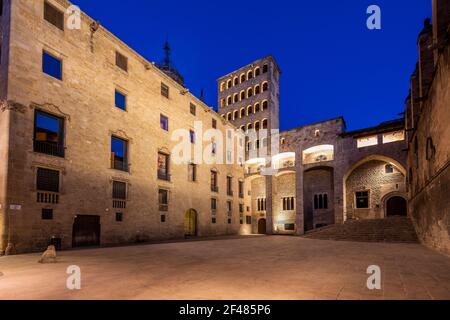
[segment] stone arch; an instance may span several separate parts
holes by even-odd
[[[406,194],[402,192],[394,191],[395,192],[391,192],[384,195],[382,199],[383,207],[384,217],[387,217],[391,215],[396,215],[394,214],[390,214],[388,211],[388,202],[394,198],[402,198],[405,202],[405,214],[399,214],[402,215],[408,215],[408,204],[407,206],[408,201],[407,196]]]

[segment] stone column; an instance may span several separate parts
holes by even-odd
[[[296,162],[295,166],[296,170],[296,183],[295,181],[296,189],[296,228],[295,235],[304,235],[304,210],[303,187],[303,167],[301,164],[302,159],[301,152],[296,152]]]
[[[273,234],[273,208],[272,189],[272,182],[273,178],[271,175],[267,175],[265,181],[266,179],[266,234]]]

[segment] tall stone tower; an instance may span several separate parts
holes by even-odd
[[[279,96],[280,98],[279,81],[281,72],[279,67],[275,60],[272,56],[267,56],[226,75],[218,79],[218,96],[219,114],[238,128],[244,131],[251,130],[267,129],[269,133],[273,129],[279,129]],[[264,141],[248,141],[246,147],[247,155],[249,150],[258,148],[260,143],[267,143]],[[270,134],[268,144],[270,147]]]

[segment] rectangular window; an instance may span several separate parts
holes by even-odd
[[[294,197],[286,197],[282,199],[283,205],[283,210],[286,211],[291,211],[295,209],[295,201]]]
[[[158,179],[166,181],[170,181],[169,166],[169,162],[170,158],[169,155],[162,153],[158,153],[158,171],[157,173]]]
[[[377,145],[378,143],[378,136],[376,135],[372,136],[359,138],[357,140],[357,147],[360,148]]]
[[[56,170],[54,170],[43,168],[38,168],[37,171],[37,175],[36,186],[38,191],[44,191],[58,193],[59,191],[59,186],[60,172]]]
[[[34,152],[42,153],[54,156],[64,157],[65,153],[64,144],[64,119],[59,117],[54,116],[44,112],[36,110],[35,112],[34,135],[34,139],[33,148]]]
[[[127,99],[126,95],[117,90],[115,90],[115,106],[120,109],[126,111]]]
[[[216,224],[216,218],[214,217],[212,217],[212,224]]]
[[[218,175],[216,171],[211,171],[211,191],[213,192],[217,192],[219,191],[218,186]]]
[[[285,224],[284,229],[287,231],[294,231],[295,229],[295,224]]]
[[[190,135],[190,140],[191,144],[195,144],[195,132],[192,130],[191,129],[189,133]]]
[[[160,219],[161,223],[165,223],[166,221],[166,215],[161,215],[161,221]]]
[[[213,129],[217,129],[217,120],[216,119],[212,119],[212,127]]]
[[[227,211],[230,216],[230,213],[232,213],[232,201],[227,201]]]
[[[356,208],[359,209],[368,209],[369,207],[369,191],[361,191],[355,193],[356,203]]]
[[[42,210],[41,214],[42,220],[52,220],[53,218],[53,209],[42,209]]]
[[[114,169],[124,171],[128,171],[128,142],[125,140],[112,136],[111,139],[111,167]]]
[[[167,131],[169,130],[169,121],[168,117],[165,116],[161,114],[160,117],[160,126],[162,130]]]
[[[217,209],[217,199],[213,198],[211,198],[211,209],[212,211],[216,211]]]
[[[190,106],[190,113],[195,116],[196,114],[196,105],[195,105],[191,103]]]
[[[64,30],[64,13],[56,8],[52,5],[45,1],[44,6],[44,19],[55,26],[61,30]]]
[[[161,83],[161,95],[167,98],[169,98],[169,87],[163,83]]]
[[[117,66],[126,72],[128,71],[128,58],[123,55],[120,53],[116,51],[116,66]]]
[[[239,211],[240,213],[244,213],[244,206],[241,202],[239,205]]]
[[[116,212],[116,222],[122,222],[123,220],[123,213],[121,212]]]
[[[266,211],[266,208],[267,202],[265,198],[261,198],[257,199],[257,207],[258,211]]]
[[[195,164],[189,164],[188,167],[188,173],[189,181],[193,182],[197,181],[197,165]]]
[[[315,210],[324,209],[328,209],[328,195],[326,194],[318,194],[314,195],[314,208]]]
[[[122,200],[126,200],[127,196],[127,184],[124,182],[117,181],[113,181],[113,185],[112,196],[113,199]]]
[[[43,51],[42,60],[42,70],[45,74],[50,75],[50,76],[59,80],[62,80],[62,60],[57,58],[54,56],[50,54],[45,51]]]
[[[229,196],[233,196],[232,183],[233,178],[231,176],[227,176],[227,195]]]
[[[168,194],[169,194],[168,190],[163,189],[159,189],[159,211],[168,211]]]
[[[244,198],[244,181],[239,181],[238,185],[239,193],[239,198]]]
[[[246,216],[246,223],[247,225],[251,225],[252,223],[252,217],[250,216]]]

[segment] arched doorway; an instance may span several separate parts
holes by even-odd
[[[397,196],[395,196],[388,199],[386,205],[386,215],[387,217],[392,216],[407,216],[407,202],[403,197]]]
[[[193,209],[189,209],[185,214],[185,236],[196,236],[197,234],[197,214],[196,210]]]
[[[266,219],[263,218],[258,221],[258,234],[266,234]]]

